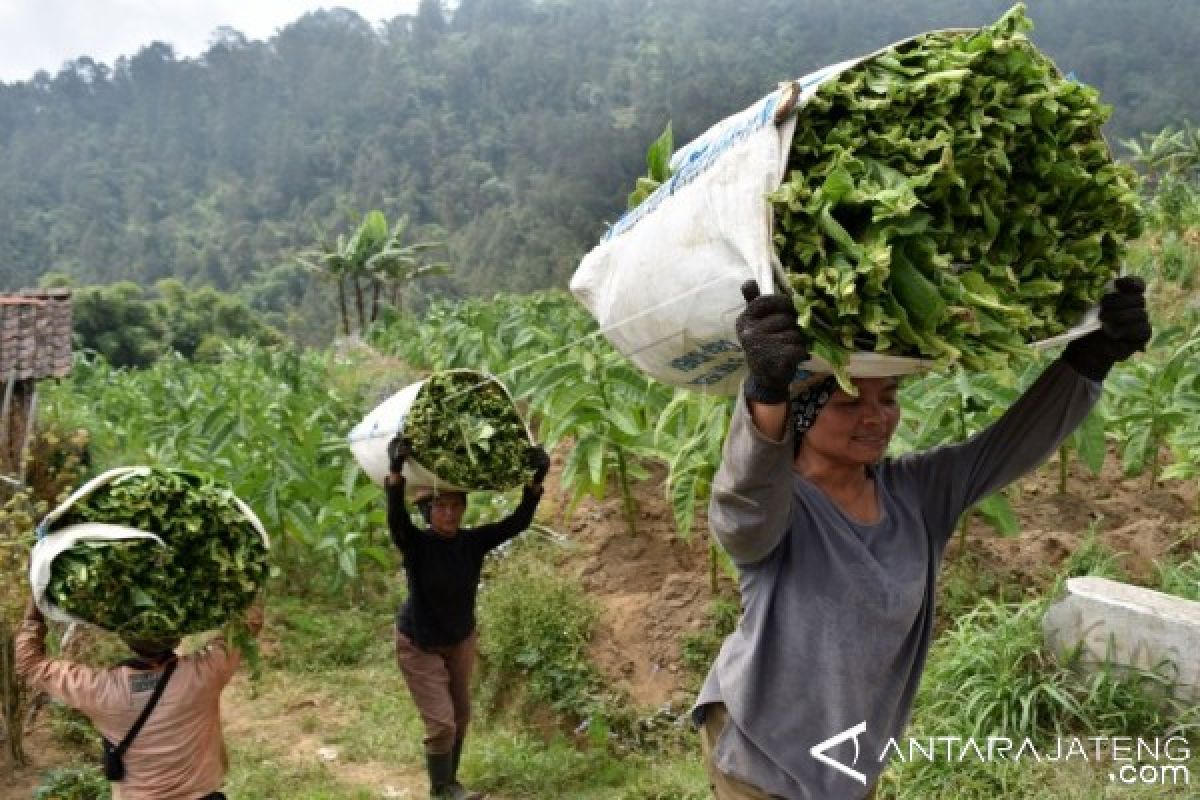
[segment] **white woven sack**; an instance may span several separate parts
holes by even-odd
[[[388,443],[403,430],[409,414],[429,377],[401,389],[381,403],[350,431],[347,438],[356,461],[373,482],[382,486],[389,469]],[[431,487],[449,491],[473,491],[480,487],[461,486],[442,479],[420,463],[416,456],[405,460],[404,473],[407,488]],[[475,370],[453,369],[443,373],[466,373],[474,376],[482,383],[490,381],[499,386],[515,409],[515,404],[506,386],[492,376]],[[533,437],[526,421],[522,418],[527,438],[533,444]]]
[[[78,502],[103,486],[123,480],[129,477],[147,475],[152,469],[144,466],[131,466],[112,469],[92,479],[79,488],[42,519],[37,528],[38,538],[30,557],[30,583],[35,603],[47,618],[64,623],[90,623],[63,610],[49,600],[45,593],[51,577],[51,567],[55,558],[78,543],[88,541],[117,541],[135,539],[151,539],[161,546],[167,546],[157,534],[124,526],[101,523],[81,523],[50,531],[51,526]],[[234,502],[262,538],[265,547],[270,548],[269,536],[256,514],[237,495],[231,495]]]
[[[570,281],[570,290],[589,309],[614,347],[654,379],[673,386],[724,394],[736,393],[746,369],[733,324],[745,305],[739,286],[754,279],[764,294],[788,285],[773,245],[773,214],[767,195],[777,189],[784,178],[797,116],[822,85],[852,66],[908,39],[869,54],[828,66],[783,85],[748,108],[720,122],[672,155],[672,177],[638,206],[624,214],[583,259]],[[849,357],[848,374],[863,377],[910,374],[931,368],[932,360],[858,352]],[[1059,344],[1097,329],[1093,319],[1052,340]],[[817,357],[801,365],[808,372],[830,372],[830,364]]]

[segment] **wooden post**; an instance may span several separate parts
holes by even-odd
[[[9,415],[15,383],[15,368],[10,370],[6,381],[2,405],[0,405],[0,472],[6,475],[9,473],[7,460],[3,457],[7,450],[7,445],[10,439],[9,432]]]
[[[28,456],[27,450],[33,435],[36,422],[37,406],[37,388],[36,381],[27,381],[28,404],[25,421],[17,451],[17,465],[16,476],[21,485],[25,484],[26,471]]]
[[[0,615],[0,720],[3,724],[8,760],[11,770],[26,765],[26,757],[23,746],[25,692],[15,672],[15,657],[13,632],[7,619]]]
[[[65,289],[30,289],[11,295],[0,295],[0,379],[3,383],[3,398],[0,402],[0,505],[7,503],[24,485],[27,464],[26,451],[34,430],[37,400],[36,381],[46,377],[65,377],[71,370],[71,314],[70,291]],[[26,765],[23,741],[28,693],[15,674],[14,629],[8,602],[22,582],[10,580],[16,571],[23,568],[24,558],[9,558],[10,548],[0,548],[0,588],[4,589],[0,611],[0,727],[9,766],[18,767]],[[12,533],[10,525],[0,527],[0,536]]]

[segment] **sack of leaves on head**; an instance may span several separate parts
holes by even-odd
[[[247,610],[268,578],[268,536],[256,515],[230,488],[198,473],[140,466],[111,469],[78,489],[38,525],[38,541],[31,555],[30,576],[36,602],[48,618],[64,622],[87,622],[130,639],[160,641],[220,628]]]
[[[386,445],[401,431],[412,444],[412,457],[405,462],[404,473],[409,487],[428,486],[449,490],[475,491],[512,489],[529,480],[528,453],[534,442],[506,387],[493,376],[471,370],[448,370],[434,374],[397,392],[368,414],[347,436],[357,462],[375,483],[382,484],[390,466]]]
[[[977,29],[928,32],[789,82],[746,110],[722,121],[672,155],[669,132],[650,148],[650,176],[639,179],[628,210],[582,260],[570,288],[596,318],[615,347],[658,381],[687,388],[734,393],[745,371],[733,324],[744,305],[739,286],[753,278],[762,290],[790,293],[814,357],[807,368],[840,376],[900,374],[956,364],[972,370],[1003,369],[1030,345],[1047,346],[1095,329],[1086,317],[1120,267],[1126,242],[1140,233],[1141,215],[1132,171],[1114,162],[1100,129],[1110,112],[1093,89],[1064,75],[1030,40],[1023,6],[1018,5],[996,23]]]

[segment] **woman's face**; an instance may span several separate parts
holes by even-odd
[[[883,458],[899,420],[900,412],[897,400],[898,379],[894,377],[880,378],[857,378],[852,380],[859,392],[857,398],[837,389],[823,409],[818,413],[812,427],[805,433],[801,446],[836,462],[864,465],[877,463]]]
[[[461,493],[449,492],[436,495],[432,500],[430,512],[430,526],[438,533],[444,536],[453,536],[458,532],[466,507],[465,497]]]

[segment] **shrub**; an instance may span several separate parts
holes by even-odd
[[[547,565],[527,559],[506,559],[485,586],[480,606],[483,706],[495,706],[500,687],[523,680],[529,700],[547,704],[557,712],[584,718],[593,704],[600,678],[585,656],[598,611],[576,582],[556,574]]]

